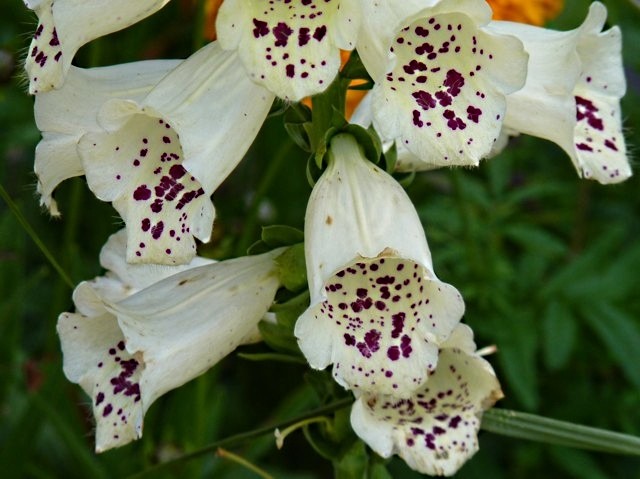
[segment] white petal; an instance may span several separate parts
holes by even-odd
[[[391,48],[390,70],[373,89],[374,125],[384,139],[398,141],[430,168],[434,166],[477,165],[480,159],[487,155],[499,134],[505,109],[505,95],[521,87],[525,80],[527,56],[520,41],[513,37],[495,34],[483,28],[478,15],[470,17],[462,7],[469,3],[472,12],[478,9],[478,2],[439,2],[437,8],[424,10],[406,20],[406,26],[396,35]]]
[[[119,0],[25,0],[26,6],[36,12],[39,22],[28,52],[25,67],[30,79],[29,91],[31,94],[42,93],[61,86],[75,54],[80,47],[92,40],[127,27],[154,13],[165,5],[170,0],[149,0],[141,1]]]
[[[266,254],[192,268],[170,276],[171,267],[156,269],[160,278],[165,278],[134,294],[124,298],[137,290],[112,273],[82,284],[73,292],[77,313],[63,313],[59,318],[58,327],[64,358],[64,371],[70,381],[79,383],[91,397],[96,424],[96,448],[98,452],[125,444],[141,436],[144,413],[159,395],[188,381],[206,370],[241,344],[254,341],[257,324],[271,304],[278,285],[273,258],[283,251],[276,250]],[[121,233],[112,237],[103,250],[111,257],[119,250],[123,253]],[[140,274],[142,269],[154,270],[152,266],[132,266],[135,272],[127,271],[124,275],[147,282],[149,275]],[[113,286],[120,283],[120,292]]]
[[[195,267],[214,263],[213,260],[197,256],[188,264],[172,266],[153,264],[131,264],[126,261],[126,246],[127,236],[126,229],[121,230],[110,236],[100,253],[100,265],[107,270],[106,275],[95,279],[90,282],[92,286],[104,300],[112,302],[120,301],[134,293],[170,276]]]
[[[324,90],[332,81],[340,66],[340,49],[350,50],[354,48],[360,24],[359,0],[310,0],[296,3],[279,1],[271,2],[268,7],[262,1],[248,0],[227,0],[221,6],[217,19],[218,38],[224,49],[237,49],[247,71],[253,80],[263,85],[278,96],[287,100],[296,101]]]
[[[530,55],[528,76],[524,89],[507,96],[507,111],[504,124],[507,129],[551,140],[562,147],[570,156],[579,174],[586,178],[592,178],[602,183],[613,183],[625,180],[631,175],[621,124],[619,101],[626,91],[622,62],[620,30],[615,27],[605,32],[600,32],[606,19],[606,10],[602,4],[593,2],[587,17],[581,26],[572,31],[562,32],[507,22],[493,22],[490,28],[495,31],[514,35],[521,39]]]
[[[390,48],[396,35],[406,24],[407,19],[428,8],[432,15],[442,11],[451,11],[452,7],[450,0],[390,0],[383,2],[373,2],[362,0],[363,19],[358,40],[357,50],[367,70],[375,81],[380,81],[390,68]],[[469,16],[485,23],[491,16],[491,11],[485,2],[467,2],[459,8]]]
[[[492,406],[502,395],[499,384],[491,367],[483,358],[456,348],[448,348],[441,351],[437,369],[423,388],[410,398],[400,400],[390,396],[360,396],[352,408],[351,420],[354,431],[375,451],[384,457],[388,457],[392,454],[399,454],[412,469],[431,475],[453,475],[478,449],[477,436],[482,412]]]
[[[434,278],[426,268],[414,262],[385,254],[377,258],[364,258],[347,265],[328,280],[324,287],[325,300],[309,308],[297,321],[295,331],[301,349],[312,367],[321,369],[333,362],[333,376],[338,383],[351,390],[380,394],[391,394],[397,397],[408,397],[425,382],[436,366],[439,345],[447,338],[464,312],[464,305],[458,291]]]
[[[38,180],[37,190],[41,197],[41,204],[47,207],[54,216],[59,214],[57,206],[51,195],[60,182],[72,177],[83,175],[84,170],[76,150],[77,141],[87,132],[100,130],[97,120],[98,111],[104,102],[113,98],[123,98],[140,101],[162,77],[178,64],[179,60],[160,60],[158,61],[146,61],[87,70],[71,67],[65,84],[61,89],[36,95],[34,110],[36,123],[43,137],[37,147],[34,167]]]
[[[312,367],[321,369],[332,363],[334,376],[339,383],[353,390],[379,391],[400,396],[408,396],[427,379],[428,369],[434,369],[437,356],[437,347],[449,335],[464,312],[464,305],[457,289],[438,280],[433,272],[430,254],[423,229],[414,207],[404,191],[394,179],[365,159],[355,139],[348,135],[338,135],[332,139],[329,152],[329,165],[313,189],[305,217],[305,252],[308,278],[311,294],[311,306],[297,321],[295,331],[301,349]]]
[[[366,159],[354,138],[348,135],[338,135],[332,139],[329,154],[329,165],[315,186],[310,197],[305,218],[305,246],[308,277],[312,305],[323,297],[324,284],[335,272],[359,257],[374,258],[387,248],[395,251],[400,257],[412,260],[432,271],[431,256],[422,225],[411,201],[404,190],[393,178]]]
[[[125,350],[124,337],[114,316],[106,311],[103,306],[101,311],[94,311],[92,315],[65,313],[60,315],[57,328],[60,338],[63,355],[63,369],[68,379],[79,384],[91,398],[93,411],[96,422],[96,451],[100,452],[110,448],[120,446],[139,438],[142,433],[142,420],[145,410],[141,400],[139,382],[142,366],[139,361]],[[101,304],[100,299],[88,283],[81,283],[74,293],[74,301],[79,305],[87,302],[90,296],[94,296],[94,304]]]
[[[100,199],[112,202],[127,224],[129,232],[127,260],[133,262],[150,262],[172,264],[188,262],[195,253],[195,237],[205,242],[209,240],[214,217],[213,206],[209,197],[243,157],[251,144],[269,110],[274,96],[251,82],[243,73],[234,54],[222,51],[215,42],[200,50],[168,75],[141,101],[114,100],[106,103],[100,112],[100,121],[107,131],[87,134],[80,140],[79,147],[89,186]]]
[[[145,366],[140,383],[143,404],[147,407],[158,397],[168,391],[179,386],[201,374],[242,344],[254,341],[257,325],[272,303],[279,284],[273,259],[280,254],[280,249],[262,255],[234,259],[192,269],[172,276],[119,303],[110,305],[110,309],[118,316],[118,322],[125,335],[127,350],[140,356]]]

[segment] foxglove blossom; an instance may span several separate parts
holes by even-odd
[[[107,100],[118,98],[141,101],[162,78],[180,63],[177,59],[176,60],[146,61],[108,67],[90,69],[70,68],[65,84],[62,88],[45,93],[38,94],[35,99],[34,113],[36,124],[42,134],[42,139],[36,147],[34,170],[38,179],[37,190],[40,195],[40,203],[48,209],[53,216],[60,215],[57,205],[52,196],[54,190],[61,182],[69,178],[86,174],[76,147],[78,142],[85,133],[102,131],[97,119],[98,111]]]
[[[119,0],[24,0],[26,6],[37,13],[39,22],[27,54],[25,65],[29,78],[29,92],[33,94],[42,93],[61,86],[70,67],[72,60],[79,48],[92,40],[127,27],[147,17],[163,7],[170,0],[147,0],[141,1]]]
[[[253,80],[261,84],[282,98],[293,101],[321,92],[332,82],[340,66],[340,49],[350,50],[354,48],[359,28],[360,16],[359,0],[307,0],[300,2],[290,2],[277,0],[266,3],[259,0],[225,0],[218,13],[216,25],[219,40],[223,48],[238,51],[246,70]]]
[[[240,258],[216,263],[198,258],[186,266],[128,265],[124,258],[124,236],[120,234],[106,244],[101,256],[105,267],[115,267],[117,271],[78,286],[74,292],[75,313],[63,313],[57,322],[64,358],[64,371],[69,380],[80,384],[91,398],[96,424],[96,448],[98,452],[122,445],[141,437],[144,413],[158,397],[203,373],[241,344],[255,341],[257,337],[257,324],[270,306],[279,284],[273,259],[283,251],[277,250],[258,256]]]
[[[358,41],[358,50],[366,67],[376,83],[372,93],[373,124],[384,140],[395,140],[427,166],[477,165],[480,159],[488,154],[500,131],[505,111],[505,96],[519,89],[525,82],[527,56],[518,38],[493,32],[486,28],[492,12],[486,3],[470,0],[434,0],[426,2],[407,2],[404,13],[411,13],[407,18],[390,15],[398,2],[374,2],[367,7]],[[397,24],[389,22],[390,18],[400,20]],[[423,8],[416,11],[421,3]]]
[[[328,166],[312,191],[305,219],[305,257],[312,304],[296,322],[295,333],[302,351],[313,368],[322,369],[333,363],[333,376],[338,383],[351,390],[408,397],[427,380],[429,372],[436,368],[439,344],[447,338],[463,314],[464,304],[457,290],[435,277],[425,234],[413,205],[400,185],[391,177],[367,160],[353,137],[341,133],[332,139],[328,155]]]
[[[274,97],[266,90],[250,81],[243,71],[235,54],[222,51],[215,42],[201,49],[168,74],[141,100],[115,99],[107,101],[99,111],[98,121],[104,130],[86,133],[80,140],[78,148],[89,187],[99,199],[111,202],[127,224],[128,234],[127,261],[172,264],[188,262],[195,254],[195,237],[205,242],[209,240],[214,217],[214,209],[209,197],[241,160],[266,117]]]
[[[562,32],[508,22],[493,22],[490,30],[516,36],[521,39],[530,55],[528,77],[523,89],[508,96],[504,126],[507,133],[524,133],[554,141],[570,156],[580,177],[595,179],[601,183],[615,183],[625,180],[632,174],[626,154],[626,148],[622,131],[619,101],[626,89],[621,53],[621,33],[617,26],[602,32],[606,17],[606,9],[600,2],[591,3],[588,16],[580,27],[572,31]]]
[[[428,382],[409,398],[401,399],[391,396],[363,394],[355,401],[351,414],[351,423],[354,430],[374,451],[386,458],[397,453],[413,469],[429,475],[453,475],[478,449],[477,435],[482,413],[503,396],[499,383],[490,364],[477,354],[471,329],[465,325],[459,323],[448,340],[442,344],[436,370],[431,372]]]

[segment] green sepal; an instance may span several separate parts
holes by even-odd
[[[378,135],[372,128],[366,129],[359,125],[355,124],[348,124],[342,128],[341,132],[348,133],[355,137],[358,143],[363,148],[364,153],[368,160],[375,164],[379,163],[382,153],[382,143]]]
[[[304,241],[304,234],[300,229],[285,225],[270,225],[262,228],[261,237],[262,241],[273,248],[284,246],[290,246]]]
[[[276,323],[261,321],[258,326],[264,340],[267,345],[276,351],[291,354],[302,357],[297,341],[294,335],[294,330],[295,324],[298,318],[307,308],[309,304],[309,293],[307,289],[301,293],[288,299],[286,302],[273,305],[270,311],[276,315]]]
[[[410,171],[412,172],[402,173],[397,173],[393,175],[393,176],[403,188],[407,188],[411,185],[414,180],[416,175],[415,171]]]
[[[391,175],[394,173],[396,167],[397,161],[397,147],[395,141],[387,151],[383,152],[382,159],[383,164],[386,172]]]
[[[265,321],[261,321],[258,325],[261,335],[265,343],[271,348],[279,352],[297,355],[301,354],[295,338],[288,329],[278,324]]]
[[[365,445],[362,441],[357,440],[352,443],[347,451],[342,454],[340,458],[333,460],[334,476],[337,479],[367,479],[368,475],[367,473],[369,460]]]
[[[284,128],[295,144],[305,151],[310,152],[312,151],[311,141],[309,133],[309,130],[312,126],[312,110],[305,105],[300,103],[296,103],[289,106],[284,113]]]
[[[304,243],[299,243],[290,247],[275,259],[278,269],[278,274],[281,284],[290,291],[295,292],[300,291],[307,287],[307,282],[305,258],[304,247]]]

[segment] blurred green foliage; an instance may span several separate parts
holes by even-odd
[[[566,154],[550,143],[521,136],[501,155],[474,169],[441,170],[416,175],[408,190],[424,222],[439,277],[460,289],[468,306],[465,321],[473,327],[479,347],[495,343],[499,351],[492,358],[507,397],[498,405],[640,436],[640,214],[639,175],[616,187],[578,180]],[[55,326],[58,313],[72,309],[71,293],[2,201],[0,208],[0,463],[2,477],[64,478],[122,477],[224,437],[291,417],[319,405],[313,378],[303,364],[248,361],[234,355],[198,379],[158,400],[146,416],[144,438],[132,445],[97,456],[92,452],[92,427],[89,404],[81,389],[64,378]],[[2,1],[0,21],[0,182],[75,283],[99,275],[98,253],[109,234],[122,226],[112,206],[96,201],[81,178],[65,182],[56,194],[63,218],[54,221],[38,207],[32,170],[34,147],[40,137],[32,116],[32,99],[25,94],[20,64],[36,21],[19,1]],[[214,195],[218,215],[212,243],[201,248],[203,254],[218,258],[241,255],[259,238],[261,225],[284,224],[302,228],[309,187],[305,174],[307,156],[287,136],[279,116],[269,119],[246,159]],[[480,451],[456,477],[511,478],[567,477],[591,479],[640,477],[639,459],[592,453],[510,439],[483,432]],[[128,29],[99,40],[82,49],[75,62],[80,66],[98,66],[150,58],[185,57],[203,43],[198,15],[202,1],[174,1],[152,17]],[[278,451],[270,434],[232,449],[278,478],[323,478],[332,476],[332,466],[318,455],[299,431],[288,437],[283,450]],[[631,0],[609,0],[610,24],[619,24],[623,29],[629,91],[622,104],[632,155],[640,130],[640,11]],[[180,469],[154,473],[152,477],[257,477],[252,472],[212,454],[180,465]],[[565,10],[551,25],[563,29],[574,28],[584,17],[589,1],[568,1]],[[393,477],[419,477],[397,459],[387,464]],[[291,310],[277,312],[284,327],[291,327]],[[269,352],[265,345],[242,348],[248,354]],[[354,450],[345,460],[358,461],[364,452]],[[373,465],[370,477],[387,477]]]

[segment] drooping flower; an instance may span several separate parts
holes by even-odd
[[[24,0],[27,7],[37,13],[39,22],[27,54],[25,68],[29,77],[29,92],[33,94],[42,93],[61,86],[70,67],[72,60],[79,48],[92,40],[127,27],[145,18],[162,8],[170,0],[149,0],[141,1],[119,0]]]
[[[88,131],[79,141],[78,148],[89,187],[100,200],[112,202],[128,226],[127,260],[131,262],[150,262],[173,264],[188,262],[195,254],[195,237],[205,242],[209,240],[214,218],[214,209],[209,197],[241,160],[254,139],[268,112],[274,96],[246,77],[235,54],[222,51],[215,42],[201,49],[168,74],[141,100],[123,98],[108,100],[99,111],[98,122],[103,128],[99,131]]]
[[[38,179],[37,190],[40,195],[40,203],[48,209],[53,216],[60,215],[56,202],[52,196],[54,190],[63,180],[85,174],[77,149],[78,140],[87,132],[97,132],[101,130],[97,116],[100,109],[107,100],[118,98],[141,101],[150,91],[168,72],[179,64],[178,60],[139,62],[102,68],[86,69],[70,67],[65,85],[60,89],[37,95],[35,99],[34,113],[37,126],[42,133],[42,139],[36,148],[34,169]]]
[[[255,0],[225,0],[219,11],[216,26],[218,38],[223,48],[230,50],[237,49],[247,71],[253,80],[263,85],[278,96],[287,100],[296,101],[324,90],[332,82],[340,67],[340,50],[352,50],[355,46],[361,17],[359,0],[305,0],[298,2],[276,0],[268,3]]]
[[[397,2],[374,2],[367,5],[358,42],[358,49],[364,64],[376,83],[372,93],[373,124],[384,140],[394,140],[408,150],[429,168],[434,166],[475,165],[488,154],[501,129],[505,108],[505,95],[514,92],[525,83],[527,56],[520,41],[514,37],[490,31],[486,27],[491,17],[491,10],[485,2],[442,0],[427,2],[407,2],[401,16],[397,14]]]
[[[311,305],[296,322],[295,333],[302,351],[313,368],[322,369],[333,363],[333,376],[338,383],[351,390],[408,397],[427,380],[429,372],[436,368],[439,344],[447,338],[463,314],[464,304],[457,290],[435,277],[425,234],[414,207],[405,192],[393,178],[367,160],[353,137],[341,133],[331,140],[327,168],[315,186],[309,200],[305,221],[305,253]]]
[[[580,177],[595,179],[603,184],[624,181],[632,174],[626,154],[626,148],[622,131],[619,101],[626,89],[621,53],[621,33],[617,26],[602,32],[606,17],[606,7],[595,1],[590,7],[589,14],[581,26],[572,31],[562,32],[508,22],[493,22],[490,27],[493,31],[514,35],[521,39],[530,55],[528,76],[524,88],[507,97],[507,110],[504,124],[506,133],[524,133],[550,140],[559,145],[571,158]]]
[[[64,359],[64,371],[68,379],[79,384],[91,398],[96,424],[96,448],[98,452],[122,445],[141,437],[144,414],[158,397],[200,375],[240,345],[257,340],[257,324],[270,306],[279,284],[273,259],[283,251],[277,250],[257,256],[239,258],[216,263],[198,258],[186,266],[130,265],[125,262],[124,232],[109,239],[100,256],[104,267],[114,267],[115,271],[92,281],[81,283],[74,292],[75,313],[62,313],[57,321]]]
[[[391,396],[362,394],[355,402],[351,414],[351,423],[354,430],[375,452],[386,458],[396,453],[413,469],[429,475],[453,475],[478,449],[477,435],[482,414],[503,396],[499,383],[490,364],[476,353],[471,328],[459,323],[448,340],[441,345],[437,368],[431,372],[428,382],[409,398],[401,399]]]

